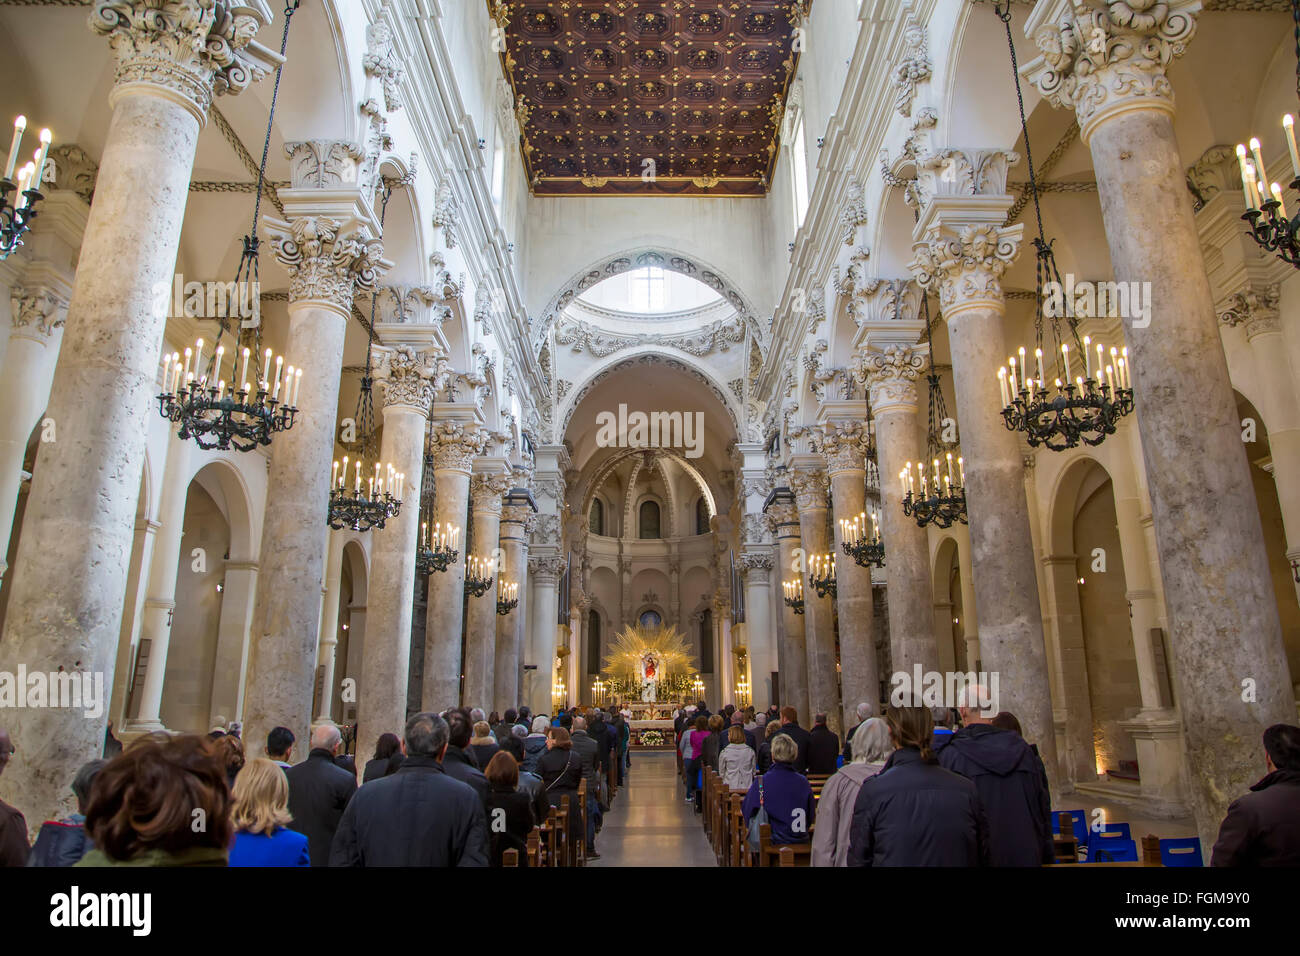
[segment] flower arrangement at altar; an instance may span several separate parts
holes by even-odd
[[[663,745],[665,741],[664,735],[661,731],[653,729],[649,729],[642,731],[639,735],[639,742],[641,746],[654,747]]]
[[[671,626],[646,627],[631,624],[616,635],[605,658],[601,676],[615,691],[635,700],[650,701],[667,699],[689,686],[698,666],[694,655],[681,632]]]

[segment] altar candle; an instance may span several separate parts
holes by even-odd
[[[15,119],[13,136],[6,164],[3,178],[12,181],[13,172],[18,158],[23,134],[25,130],[27,121],[25,116],[20,115]]]
[[[40,137],[41,148],[35,154],[36,161],[34,177],[30,188],[40,191],[43,181],[43,177],[49,150],[52,140],[52,132],[47,128],[41,130]]]
[[[1283,218],[1287,218],[1287,210],[1283,198],[1281,188],[1279,183],[1275,182],[1271,184],[1271,193],[1273,198],[1279,205],[1279,213]]]
[[[1263,160],[1261,150],[1261,144],[1258,138],[1252,137],[1249,141],[1249,145],[1252,157],[1254,158],[1258,182],[1267,183],[1268,179],[1267,168]]]
[[[1296,152],[1296,121],[1291,117],[1291,113],[1287,113],[1282,119],[1282,129],[1287,131],[1287,151],[1291,153],[1291,172],[1295,174],[1296,178],[1300,178],[1300,152]]]

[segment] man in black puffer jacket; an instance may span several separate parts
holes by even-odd
[[[938,738],[937,756],[941,766],[970,779],[976,786],[988,820],[991,866],[1037,866],[1052,862],[1054,858],[1050,818],[1050,797],[1046,787],[1042,762],[1027,743],[1015,732],[994,727],[978,708],[962,706],[960,710],[964,728],[951,735]],[[973,693],[984,694],[981,688],[966,688]]]
[[[1212,852],[1211,866],[1226,867],[1300,866],[1300,727],[1282,724],[1269,726],[1263,736],[1267,774],[1250,788],[1251,792],[1233,801],[1222,824]]]

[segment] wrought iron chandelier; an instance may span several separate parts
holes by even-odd
[[[284,355],[274,356],[271,349],[261,350],[259,243],[257,227],[282,68],[277,69],[261,163],[259,167],[251,228],[243,238],[243,247],[231,294],[217,319],[219,326],[213,350],[204,363],[205,341],[199,337],[193,349],[185,348],[183,365],[181,352],[162,355],[163,392],[158,396],[160,415],[180,427],[178,434],[181,439],[193,438],[202,450],[235,450],[245,452],[270,444],[273,434],[293,428],[303,369],[286,363]],[[232,299],[238,302],[239,325],[230,354],[229,380],[223,366],[228,352],[222,338],[228,333]],[[298,0],[286,4],[281,58],[287,48],[291,18],[298,5]]]
[[[491,559],[470,557],[467,562],[466,573],[464,585],[466,593],[476,598],[481,597],[490,589],[495,578],[491,571]]]
[[[1289,217],[1279,182],[1269,183],[1266,166],[1262,160],[1260,139],[1252,137],[1249,141],[1250,159],[1245,144],[1238,144],[1236,148],[1242,180],[1246,211],[1242,218],[1250,227],[1250,234],[1256,243],[1296,268],[1300,268],[1300,212]],[[1288,188],[1300,192],[1300,153],[1297,149],[1293,115],[1287,114],[1281,119],[1294,177]],[[1300,0],[1290,0],[1295,24],[1297,93],[1300,97]]]
[[[416,556],[416,569],[419,574],[443,573],[459,558],[458,546],[461,528],[435,520],[434,511],[436,490],[432,444],[432,426],[426,432],[426,447],[423,464],[424,468],[420,509],[421,527]]]
[[[514,582],[503,582],[499,585],[496,611],[498,615],[505,616],[518,606],[518,584]]]
[[[903,496],[902,508],[905,515],[914,519],[921,528],[931,524],[946,530],[956,522],[967,523],[968,519],[963,457],[956,456],[957,472],[953,471],[955,443],[943,441],[942,430],[949,419],[939,377],[934,364],[934,349],[927,297],[922,296],[921,313],[925,323],[930,359],[930,369],[927,376],[928,388],[927,455],[931,462],[933,471],[927,476],[925,462],[917,461],[914,475],[912,462],[908,462],[900,474]],[[946,465],[946,474],[941,474],[940,465],[941,459]]]
[[[851,521],[847,519],[840,520],[842,550],[853,559],[859,567],[884,567],[885,550],[880,531],[879,511],[873,510],[869,516],[865,511]],[[870,520],[870,531],[868,534],[868,516]]]
[[[802,577],[796,576],[793,580],[783,581],[784,597],[784,603],[791,608],[795,614],[800,615],[805,613],[804,593]]]
[[[375,460],[378,456],[373,408],[372,356],[374,345],[377,295],[372,295],[366,354],[366,364],[362,375],[354,426],[359,436],[359,450],[353,466],[355,476],[350,494],[348,488],[349,456],[343,456],[341,474],[339,462],[334,461],[328,515],[329,526],[335,529],[350,528],[355,531],[383,529],[387,520],[399,514],[405,474],[397,472],[391,464],[375,463],[373,474],[361,475],[365,459]],[[389,184],[384,182],[380,220],[381,235],[391,190]]]
[[[835,556],[834,551],[821,555],[813,555],[810,559],[810,569],[808,577],[809,585],[815,589],[818,597],[823,598],[829,596],[833,598],[837,595]]]
[[[19,115],[14,122],[14,133],[0,185],[0,261],[9,257],[22,243],[22,236],[27,232],[30,223],[37,215],[36,206],[44,197],[40,191],[47,165],[48,152],[52,141],[52,132],[43,128],[39,136],[40,148],[35,151],[33,160],[18,168],[22,137],[26,127],[26,116]],[[8,196],[17,189],[12,202]]]
[[[1060,452],[1084,443],[1094,447],[1115,431],[1118,420],[1134,410],[1127,348],[1109,350],[1109,362],[1104,345],[1097,342],[1095,360],[1089,336],[1080,339],[1073,301],[1067,301],[1050,240],[1046,241],[1011,28],[1011,2],[995,4],[995,11],[1006,29],[1027,161],[1030,190],[1037,220],[1035,310],[1035,369],[1030,368],[1024,347],[998,373],[1004,422],[1009,430],[1023,432],[1029,445]],[[1053,392],[1048,390],[1044,364],[1045,311],[1050,313],[1050,362]],[[1064,316],[1066,331],[1060,325]]]

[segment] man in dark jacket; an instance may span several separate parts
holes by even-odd
[[[478,794],[485,805],[488,798],[489,787],[485,776],[481,770],[476,767],[467,749],[472,738],[472,722],[468,711],[462,708],[447,711],[446,718],[449,736],[445,753],[441,761],[444,771],[451,777],[467,784]]]
[[[404,731],[407,758],[398,772],[366,784],[347,807],[339,826],[329,859],[330,866],[410,866],[439,867],[488,865],[487,825],[483,802],[470,786],[447,775],[441,759],[449,749],[447,721],[432,713],[419,713],[408,720]]]
[[[816,714],[814,726],[809,735],[807,770],[809,774],[833,774],[837,771],[836,761],[840,749],[838,736],[827,725],[826,714]]]
[[[598,858],[594,844],[596,825],[600,817],[598,798],[600,777],[604,763],[604,756],[600,751],[600,744],[589,734],[585,718],[575,717],[572,722],[571,744],[573,752],[580,756],[582,774],[587,783],[587,831],[586,835],[587,853],[591,858]]]
[[[954,734],[937,738],[939,763],[945,768],[968,778],[975,784],[987,818],[991,865],[1000,867],[1015,866],[1038,866],[1054,860],[1050,815],[1050,802],[1042,762],[1026,742],[1016,733],[995,727],[977,705],[959,707],[964,727]],[[982,688],[969,687],[962,690],[967,701],[987,700]]]
[[[847,865],[851,867],[884,866],[989,866],[989,828],[976,787],[973,782],[925,760],[915,746],[895,750],[880,773],[863,783],[854,806]]]
[[[781,732],[791,737],[798,746],[798,755],[793,766],[798,773],[808,774],[808,751],[810,740],[810,733],[798,725],[798,710],[792,706],[785,706],[780,709]]]
[[[517,711],[512,708],[506,710],[502,721],[497,724],[492,728],[497,740],[498,746],[504,746],[504,740],[511,735],[513,727],[518,717]]]
[[[0,868],[24,866],[28,857],[29,849],[26,821],[23,815],[20,811],[0,800]],[[12,755],[16,752],[8,732],[0,726],[0,774],[2,774]]]
[[[1263,733],[1267,774],[1251,787],[1251,792],[1233,801],[1221,826],[1211,857],[1211,866],[1226,867],[1300,866],[1300,727],[1275,723]]]
[[[72,789],[78,805],[78,811],[59,821],[48,821],[42,824],[27,861],[28,867],[67,867],[79,862],[93,846],[85,831],[85,812],[94,778],[109,761],[98,759],[87,762],[79,769],[72,782]]]
[[[310,739],[310,752],[306,760],[284,771],[289,784],[289,811],[294,820],[293,828],[307,836],[309,853],[313,866],[327,866],[330,855],[330,848],[344,810],[357,790],[356,778],[335,764],[334,758],[342,743],[339,729],[331,724],[322,724],[313,729]]]

